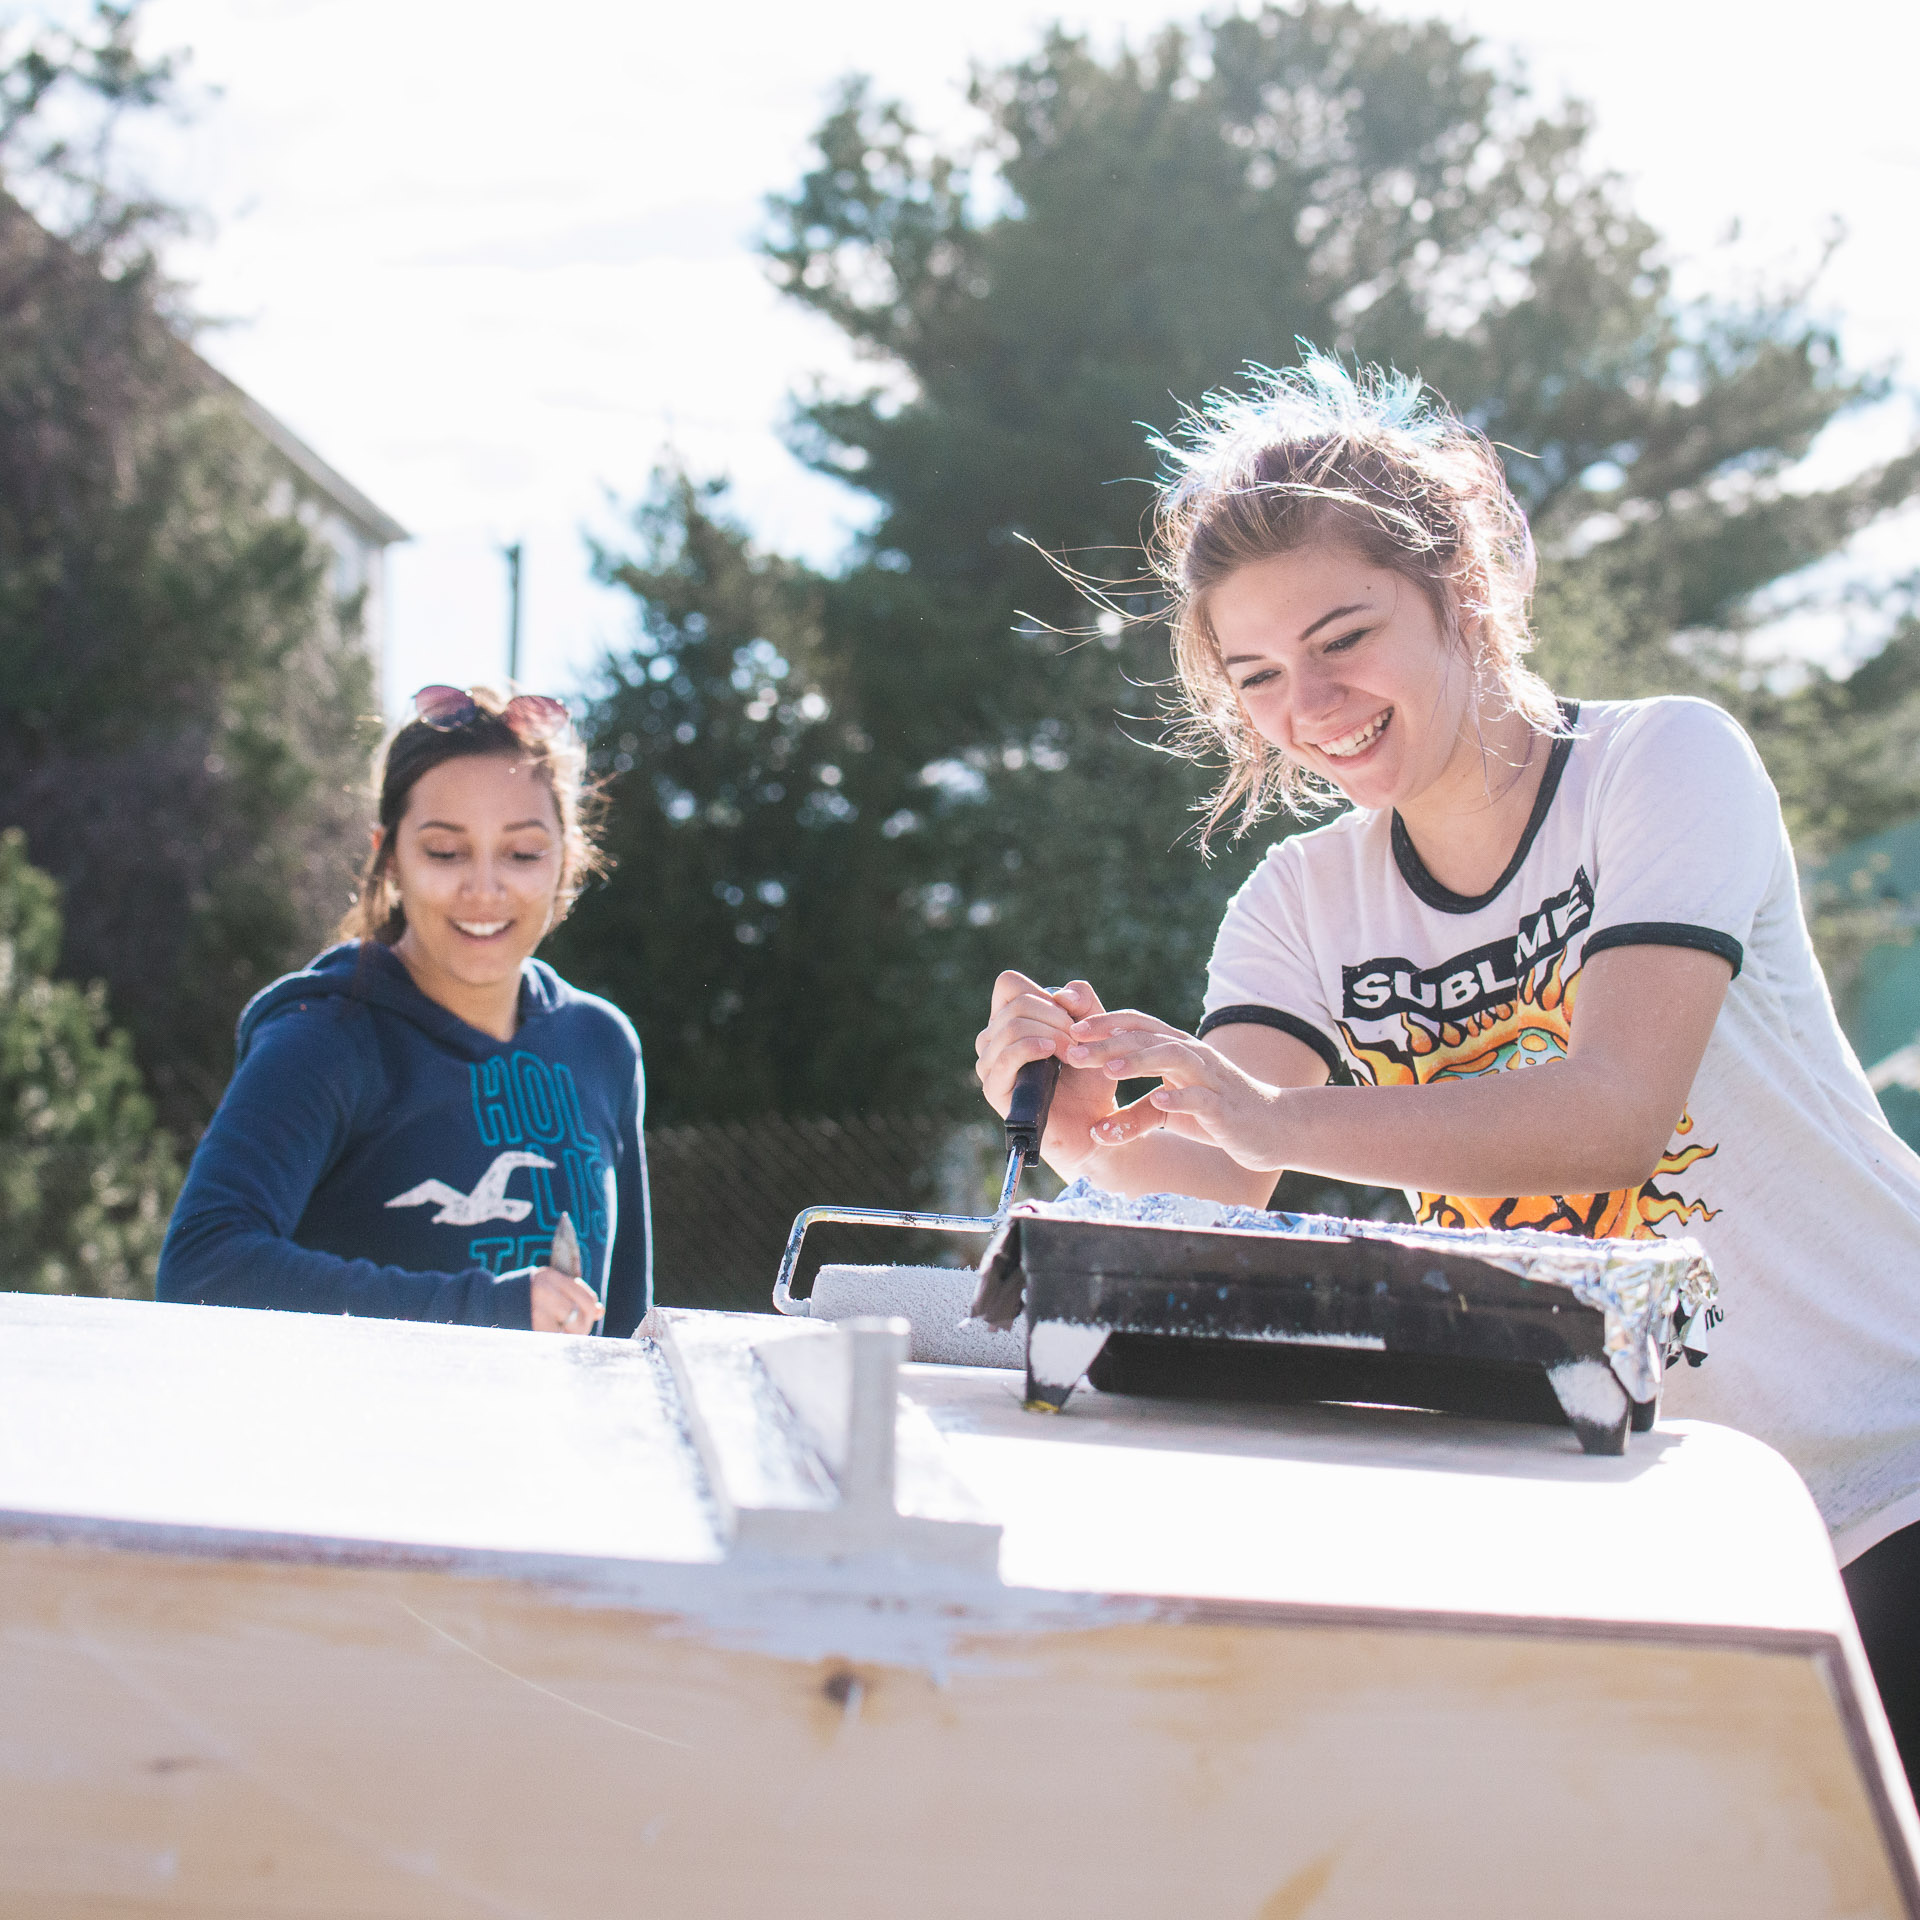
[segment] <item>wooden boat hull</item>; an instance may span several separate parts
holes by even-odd
[[[1004,1517],[999,1580],[853,1563],[747,1565],[740,1557],[643,1558],[255,1529],[206,1510],[168,1520],[98,1510],[31,1508],[32,1469],[0,1411],[0,1913],[77,1916],[1737,1916],[1752,1920],[1914,1913],[1910,1807],[1869,1691],[1831,1567],[1805,1564],[1821,1543],[1793,1477],[1764,1448],[1711,1428],[1655,1435],[1645,1463],[1583,1460],[1568,1436],[1287,1409],[1257,1419],[1081,1398],[1081,1419],[1021,1414],[1017,1378],[977,1370],[908,1370],[984,1504]],[[1719,1492],[1723,1571],[1643,1568],[1600,1593],[1599,1567],[1639,1528],[1673,1524],[1675,1494]],[[1406,1507],[1395,1539],[1341,1537],[1389,1521],[1391,1501],[1458,1502],[1455,1531],[1513,1513],[1586,1507],[1565,1538],[1463,1540],[1456,1567]],[[488,1364],[560,1365],[557,1342],[417,1349]],[[1563,1564],[1508,1577],[1509,1611],[1479,1605],[1490,1553]],[[575,1362],[630,1399],[644,1376],[633,1355]],[[375,1330],[322,1323],[310,1345],[320,1370]],[[1775,1567],[1771,1594],[1733,1620],[1714,1596]],[[1555,1580],[1596,1591],[1590,1612],[1555,1606]],[[1156,1568],[1187,1566],[1193,1591],[1152,1591]],[[207,1337],[244,1338],[251,1315],[212,1316]]]

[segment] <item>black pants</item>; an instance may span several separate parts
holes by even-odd
[[[1920,1523],[1891,1534],[1842,1570],[1844,1580],[1872,1671],[1911,1785],[1920,1796]]]

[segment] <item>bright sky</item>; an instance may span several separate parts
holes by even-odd
[[[473,680],[503,669],[506,540],[527,543],[524,681],[560,692],[575,686],[628,624],[623,601],[588,583],[581,527],[618,528],[610,500],[636,497],[663,447],[735,480],[739,507],[768,543],[829,560],[859,519],[860,501],[797,467],[778,436],[787,394],[853,369],[833,330],[779,303],[750,248],[763,194],[794,182],[834,80],[857,67],[937,124],[959,122],[967,63],[1024,53],[1053,11],[1017,0],[936,9],[887,0],[733,0],[723,7],[554,0],[537,9],[473,0],[152,0],[148,46],[191,46],[196,80],[220,91],[194,126],[157,137],[154,170],[213,216],[210,237],[179,254],[204,307],[233,323],[203,343],[210,356],[414,532],[392,556],[393,603],[386,680],[391,700],[429,679]],[[1813,261],[1834,215],[1851,231],[1821,287],[1856,361],[1901,356],[1920,380],[1920,278],[1910,254],[1920,149],[1910,90],[1920,63],[1920,10],[1908,0],[1829,0],[1813,14],[1688,0],[1444,0],[1434,9],[1525,55],[1543,92],[1576,91],[1595,105],[1601,151],[1635,180],[1639,205],[1714,285]],[[1091,0],[1057,10],[1071,24],[1139,37],[1177,11],[1164,0]],[[1920,566],[1920,515],[1868,541],[1858,562],[1878,575]],[[1914,419],[1908,400],[1827,455],[1837,465],[1899,439]],[[1737,219],[1741,242],[1712,252]]]

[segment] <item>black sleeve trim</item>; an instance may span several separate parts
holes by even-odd
[[[1643,922],[1618,924],[1589,935],[1583,949],[1583,961],[1600,951],[1629,946],[1668,946],[1710,952],[1727,961],[1737,979],[1744,963],[1744,950],[1741,941],[1723,932],[1685,923]]]
[[[1261,1025],[1285,1033],[1309,1046],[1328,1067],[1331,1084],[1352,1084],[1352,1076],[1335,1043],[1321,1030],[1300,1017],[1280,1010],[1258,1005],[1240,1005],[1218,1009],[1205,1015],[1196,1036],[1203,1039],[1211,1032],[1225,1026],[1239,1024]]]

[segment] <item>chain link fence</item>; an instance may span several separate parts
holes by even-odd
[[[664,1305],[770,1312],[774,1276],[796,1213],[810,1204],[829,1204],[984,1215],[992,1211],[1004,1171],[1003,1135],[998,1125],[920,1116],[867,1116],[836,1120],[797,1120],[775,1115],[747,1121],[662,1128],[646,1134],[654,1237],[655,1298]],[[973,1266],[985,1244],[984,1237],[824,1224],[809,1232],[794,1291],[804,1297],[820,1264],[835,1263]],[[1269,1204],[1279,1208],[1382,1219],[1405,1219],[1407,1210],[1399,1193],[1289,1174]],[[1049,1198],[1060,1182],[1044,1167],[1025,1174],[1022,1197]]]
[[[991,1212],[1004,1168],[999,1128],[925,1116],[862,1116],[838,1120],[797,1120],[775,1115],[750,1120],[649,1130],[646,1138],[654,1236],[655,1297],[661,1304],[769,1312],[775,1274],[794,1218],[806,1205],[827,1204],[981,1215]],[[985,1238],[884,1228],[828,1225],[810,1231],[794,1291],[805,1295],[821,1263],[973,1265]],[[1057,1191],[1058,1181],[1029,1174],[1022,1191],[1045,1195]]]

